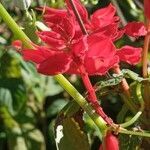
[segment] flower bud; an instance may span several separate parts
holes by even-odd
[[[104,138],[105,150],[119,150],[119,143],[118,138],[111,133],[107,133],[106,137]],[[103,147],[101,143],[99,150],[103,150]]]

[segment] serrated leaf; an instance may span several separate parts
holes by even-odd
[[[123,76],[120,75],[112,77],[112,79],[110,79],[98,82],[97,84],[96,82],[96,86],[99,90],[100,87],[100,89],[106,87],[118,85],[122,80],[123,78]]]
[[[76,122],[74,118],[65,118],[67,119],[63,120],[62,124],[58,125],[56,128],[56,143],[58,147],[59,150],[80,150],[78,149],[86,150],[90,150],[90,149],[87,137],[83,131],[81,129],[78,123]]]
[[[55,139],[57,147],[57,149],[62,150],[80,150],[78,149],[86,150],[90,150],[90,148],[87,136],[84,131],[83,129],[83,125],[82,112],[80,109],[80,108],[76,102],[72,101],[66,105],[57,118],[56,122],[55,131],[56,138]]]

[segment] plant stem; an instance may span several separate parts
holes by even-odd
[[[145,35],[143,50],[142,64],[143,66],[143,77],[146,78],[148,77],[148,52],[150,41],[150,20],[148,20],[147,23],[147,28],[148,32],[146,36]],[[150,104],[150,99],[149,101],[150,94],[149,92],[150,88],[150,84],[148,82],[144,82],[144,97],[145,107],[144,111],[145,111],[144,113],[146,114],[144,114],[148,120],[150,117],[150,110],[149,112]]]
[[[79,13],[75,5],[73,0],[70,0],[70,5],[71,3],[72,8],[77,20],[84,35],[87,35],[88,34],[83,22]]]
[[[119,132],[120,133],[131,135],[142,136],[142,137],[146,137],[150,138],[150,133],[147,133],[143,131],[144,132],[140,132],[132,131],[124,129],[120,129]]]
[[[25,47],[29,48],[33,48],[33,47],[30,40],[20,28],[17,24],[9,14],[0,2],[0,15],[4,21],[8,26],[11,30],[17,37],[18,38],[23,42]],[[30,41],[30,45],[29,43]]]
[[[70,83],[63,75],[59,74],[59,75],[54,76],[55,80],[59,82],[59,83],[74,99],[85,111],[91,118],[102,132],[104,130],[107,128],[106,123],[101,117],[97,115],[93,109],[82,96]],[[33,48],[33,47],[30,40],[26,35],[19,27],[8,13],[1,3],[0,4],[0,17],[2,17],[2,18],[8,26],[18,38],[18,39],[22,40],[22,41],[26,47],[34,49]]]
[[[134,123],[138,120],[142,113],[140,110],[138,113],[137,111],[137,113],[133,118],[128,121],[124,123],[120,124],[120,126],[125,128],[128,127]]]
[[[123,90],[125,94],[129,99],[130,97],[130,95],[129,86],[125,78],[123,78],[121,84]],[[121,72],[120,68],[118,67],[120,66],[118,66],[114,68],[114,71],[116,74],[120,74]]]
[[[80,70],[82,79],[85,86],[88,92],[88,96],[89,94],[88,98],[92,105],[95,110],[96,110],[97,114],[98,114],[106,121],[108,125],[112,125],[113,123],[112,119],[107,116],[102,109],[99,104],[95,91],[91,83],[87,72],[85,71],[84,66],[82,67],[81,65]]]
[[[143,54],[142,62],[143,68],[143,77],[146,78],[147,78],[148,74],[148,65],[147,67],[148,63],[148,52],[150,40],[150,20],[148,20],[147,27],[148,33],[145,37],[144,41]]]
[[[92,119],[95,123],[96,125],[102,129],[106,129],[106,122],[98,115],[97,114],[90,105],[82,95],[76,90],[64,76],[61,75],[57,76],[59,75],[55,76],[54,77],[65,90],[73,97],[76,101],[87,113]]]

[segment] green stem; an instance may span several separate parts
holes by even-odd
[[[80,106],[81,107],[82,107],[91,118],[99,128],[103,131],[106,129],[106,123],[100,116],[96,114],[95,110],[93,110],[93,109],[88,103],[84,97],[74,88],[71,84],[63,75],[60,74],[55,76],[54,77],[63,88],[69,93]]]
[[[119,125],[122,127],[124,127],[124,128],[129,126],[136,122],[141,115],[143,113],[140,111],[138,112],[137,112],[135,116],[131,119],[128,121]]]
[[[124,129],[120,129],[119,132],[119,133],[131,135],[141,136],[150,138],[150,133],[145,133],[144,131],[142,132],[137,132]]]
[[[104,130],[107,128],[106,123],[101,117],[97,115],[92,107],[88,104],[86,100],[70,83],[63,75],[59,74],[59,75],[54,76],[55,80],[59,82],[59,83],[74,99],[86,112],[91,118],[99,128],[99,129],[103,131]],[[30,40],[26,35],[19,27],[8,13],[4,7],[3,7],[1,3],[0,4],[0,15],[4,21],[12,31],[18,38],[18,39],[22,40],[22,41],[26,47],[34,49],[33,48],[33,47]]]
[[[33,48],[33,47],[30,40],[20,28],[17,24],[9,14],[0,2],[0,15],[4,21],[8,26],[14,34],[15,35],[16,35],[18,39],[19,39],[23,42],[25,47],[29,48]]]

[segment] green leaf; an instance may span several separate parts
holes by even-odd
[[[82,112],[77,104],[73,101],[70,101],[64,108],[59,115],[56,121],[55,132],[56,137],[55,139],[57,147],[57,149],[62,150],[80,150],[78,149],[86,150],[90,150],[90,148],[87,136],[84,131],[83,128]]]
[[[50,117],[56,115],[57,115],[58,111],[59,113],[60,111],[67,103],[67,101],[63,99],[59,99],[55,100],[47,109],[47,112],[46,113],[48,117]]]
[[[1,88],[0,86],[0,106],[3,107],[4,106],[8,108],[6,109],[8,109],[10,113],[14,113],[13,111],[13,107],[12,100],[13,102],[11,93],[8,89],[4,88]]]
[[[82,131],[78,123],[79,122],[76,122],[74,118],[66,118],[61,124],[57,125],[56,130],[56,139],[55,137],[56,143],[57,145],[59,150],[80,150],[78,149],[86,150],[90,150],[89,144],[88,141],[86,134]]]
[[[22,79],[5,78],[0,78],[0,82],[1,94],[0,96],[2,96],[0,99],[1,99],[1,103],[6,105],[7,103],[7,106],[9,110],[9,111],[12,115],[16,115],[21,110],[25,103],[27,99],[26,88],[22,80]],[[4,88],[5,89],[7,90],[5,91],[7,95],[6,95],[7,97],[3,99]],[[9,100],[9,104],[8,102]]]
[[[41,41],[40,40],[36,33],[37,29],[36,24],[36,18],[33,18],[35,15],[33,11],[32,12],[33,16],[32,17],[28,11],[26,11],[24,19],[25,24],[24,22],[23,27],[24,29],[23,30],[25,33],[32,41],[33,42],[37,44]]]
[[[123,77],[124,76],[115,76],[111,79],[105,80],[106,81],[101,81],[97,83],[96,82],[96,87],[101,89],[102,88],[110,86],[113,86],[117,85],[122,81]]]
[[[54,77],[44,77],[43,75],[42,79],[43,81],[43,85],[44,91],[43,91],[45,96],[53,96],[58,94],[62,92],[63,90],[63,88],[57,83],[56,82],[53,78]]]
[[[28,145],[28,150],[34,150],[32,149],[39,150],[43,150],[47,149],[45,147],[45,143],[43,135],[39,129],[35,128],[35,126],[31,124],[27,123],[29,124],[23,124],[22,129],[23,137],[24,137],[28,144],[27,147]]]
[[[21,76],[21,70],[20,61],[16,58],[15,54],[16,56],[15,52],[14,52],[10,50],[10,51],[4,53],[1,58],[0,65],[0,77],[11,78],[20,78]]]
[[[11,129],[11,133],[9,137],[8,136],[8,140],[9,148],[12,150],[34,150],[32,149],[41,150],[45,150],[45,145],[44,138],[41,132],[39,132],[41,131],[37,129],[31,124],[22,124],[21,127],[17,126]]]

